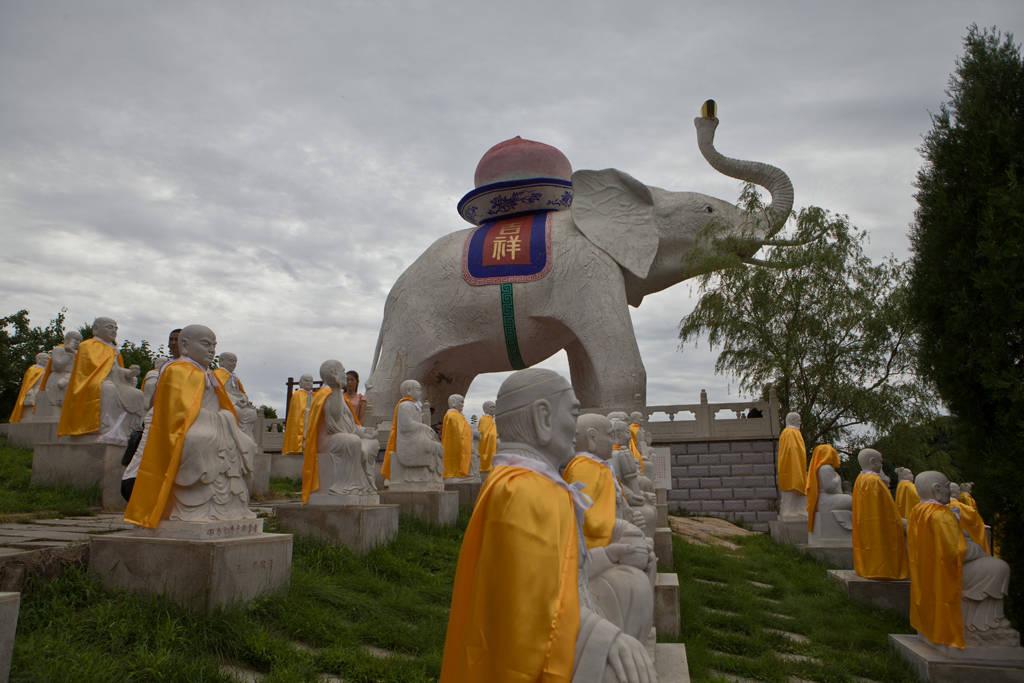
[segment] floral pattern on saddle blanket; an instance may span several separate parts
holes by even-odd
[[[550,268],[551,248],[551,221],[554,211],[544,211],[486,222],[471,232],[464,245],[462,269],[465,281],[472,286],[530,282],[543,278]]]

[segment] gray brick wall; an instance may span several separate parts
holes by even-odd
[[[702,441],[670,444],[672,488],[668,493],[669,510],[719,517],[744,524],[748,528],[767,533],[768,522],[777,518],[776,456],[774,440],[746,440],[742,441]]]

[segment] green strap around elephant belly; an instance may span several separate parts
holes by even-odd
[[[500,295],[502,318],[502,322],[507,353],[509,361],[512,367],[517,370],[526,368],[520,352],[516,331],[513,298],[513,288],[511,283],[500,284]]]

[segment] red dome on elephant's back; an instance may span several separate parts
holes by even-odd
[[[567,181],[571,180],[572,168],[566,156],[557,148],[540,142],[529,140],[517,136],[491,147],[483,156],[477,166],[474,177],[475,187],[479,188],[493,183],[534,178],[554,178]]]

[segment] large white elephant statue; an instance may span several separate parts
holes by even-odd
[[[377,420],[388,418],[401,395],[400,386],[406,378],[420,381],[432,406],[444,406],[450,394],[464,394],[477,374],[533,366],[564,348],[568,357],[573,387],[583,407],[606,410],[644,410],[646,398],[646,376],[627,306],[639,306],[643,297],[701,273],[702,266],[685,258],[695,249],[728,249],[748,258],[779,230],[789,216],[793,201],[792,184],[784,172],[767,164],[723,157],[712,145],[718,122],[711,101],[695,122],[699,149],[710,165],[723,174],[763,186],[771,193],[772,203],[762,215],[751,215],[730,202],[694,192],[673,192],[643,184],[617,169],[572,172],[571,209],[550,212],[550,268],[543,278],[511,285],[471,286],[463,276],[464,249],[475,228],[450,233],[435,241],[398,279],[387,298],[370,380],[367,384],[368,403]]]

